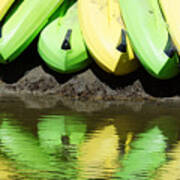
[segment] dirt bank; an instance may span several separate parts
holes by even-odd
[[[0,65],[0,95],[7,94],[7,93],[14,94],[24,94],[47,95],[51,94],[65,97],[64,96],[77,99],[104,100],[113,100],[117,99],[130,100],[144,100],[156,100],[165,101],[169,100],[178,101],[180,100],[180,76],[177,77],[171,80],[163,81],[158,80],[154,78],[147,74],[141,66],[136,72],[126,76],[122,77],[117,77],[104,72],[93,62],[90,67],[83,71],[76,74],[68,75],[64,75],[56,73],[50,70],[44,63],[39,56],[36,49],[37,40],[35,40],[29,48],[17,59],[11,63],[7,65]]]

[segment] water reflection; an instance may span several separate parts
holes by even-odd
[[[41,147],[43,147],[46,152],[50,153],[54,153],[58,151],[62,148],[62,146],[70,146],[75,148],[77,146],[84,140],[84,138],[86,131],[86,126],[85,121],[82,117],[78,116],[75,117],[62,115],[48,115],[40,118],[40,120],[38,124],[38,134]]]
[[[155,177],[154,180],[178,180],[180,177],[180,141],[178,141],[178,142],[171,151],[167,155],[168,159],[167,163],[162,166],[157,172]]]
[[[126,180],[173,179],[177,179],[179,172],[178,166],[180,163],[180,142],[178,142],[180,129],[179,122],[177,117],[168,115],[148,116],[141,113],[131,114],[121,113],[103,114],[70,113],[64,110],[63,111],[51,112],[40,111],[39,113],[36,112],[35,116],[29,117],[31,111],[30,109],[28,115],[24,114],[24,118],[18,119],[16,114],[5,113],[0,115],[0,180],[3,176],[3,180],[16,179],[23,179],[64,180],[75,179],[79,180],[84,179],[119,179]]]
[[[100,179],[110,177],[114,171],[118,166],[118,161],[117,163],[118,156],[119,138],[117,134],[116,129],[113,125],[109,125],[100,130],[96,130],[91,134],[87,137],[86,141],[82,144],[80,148],[78,162],[79,160],[79,165],[81,169],[81,173],[80,178],[96,179],[98,178]]]
[[[132,179],[137,180],[135,179],[139,180],[150,179],[155,171],[161,164],[165,162],[166,158],[165,153],[166,146],[165,139],[166,139],[158,127],[154,127],[154,128],[149,130],[144,133],[139,134],[137,140],[136,140],[131,144],[132,148],[129,152],[129,153],[124,156],[121,163],[122,163],[122,168],[116,175],[116,177],[120,177],[121,179],[128,180]]]
[[[152,128],[156,126],[161,130],[163,134],[166,138],[167,143],[168,147],[177,142],[179,134],[179,123],[177,119],[177,118],[167,115],[162,115],[162,116],[154,118],[149,122],[147,126],[148,128]]]
[[[14,178],[12,177],[18,177],[17,173],[15,173],[15,169],[13,169],[11,163],[6,159],[5,158],[5,157],[0,156],[0,178],[4,180],[10,180]]]
[[[31,133],[27,131],[23,130],[23,128],[16,124],[12,123],[12,119],[8,119],[4,118],[0,128],[1,128],[0,135],[1,142],[2,144],[1,151],[6,154],[9,158],[14,160],[16,162],[16,166],[17,170],[25,175],[29,173],[33,172],[33,178],[36,177],[47,177],[47,176],[51,177],[51,173],[48,172],[57,172],[60,168],[58,163],[55,160],[53,156],[50,156],[44,152],[42,148],[39,145],[37,138]],[[53,173],[53,177],[57,177],[56,173]]]

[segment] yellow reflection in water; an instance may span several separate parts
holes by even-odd
[[[180,178],[180,140],[173,150],[169,153],[168,154],[169,158],[170,157],[169,163],[168,161],[167,164],[163,165],[158,171],[156,177],[153,179],[158,180],[179,180]]]
[[[83,178],[89,178],[93,179],[102,178],[109,178],[118,166],[118,161],[117,163],[118,157],[118,146],[119,138],[116,132],[116,127],[115,129],[114,125],[110,125],[105,127],[101,130],[96,130],[80,147],[78,161],[81,173],[80,175],[80,179]]]
[[[0,179],[3,180],[12,180],[12,176],[13,178],[15,175],[15,174],[11,166],[10,167],[10,163],[5,159],[1,157],[0,158]],[[17,175],[15,176],[17,177]]]

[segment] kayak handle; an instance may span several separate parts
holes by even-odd
[[[170,58],[172,58],[176,52],[176,51],[175,47],[172,47],[166,50],[164,50],[164,53]]]
[[[66,50],[70,50],[71,48],[70,42],[70,38],[72,33],[72,29],[68,29],[67,34],[66,32],[65,38],[62,44],[61,49]]]
[[[127,50],[127,46],[126,37],[126,33],[124,29],[122,29],[121,32],[121,37],[122,37],[120,45],[117,47],[117,51],[118,50],[121,52],[125,53]]]
[[[170,36],[169,34],[168,36],[168,41],[166,46],[164,52],[169,58],[172,58],[177,51],[174,45]]]
[[[0,39],[2,36],[2,26],[3,26],[1,22],[0,24]]]

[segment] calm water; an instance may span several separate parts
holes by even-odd
[[[25,179],[29,180],[33,179],[42,180],[65,180],[98,179],[147,180],[154,180],[158,179],[165,180],[169,179],[174,180],[180,178],[180,105],[161,104],[161,105],[137,103],[127,103],[119,105],[103,104],[103,106],[93,103],[85,104],[76,102],[68,103],[72,105],[71,107],[65,102],[59,102],[49,106],[41,101],[41,103],[31,102],[27,100],[28,104],[17,98],[0,98],[0,180],[18,180]]]

